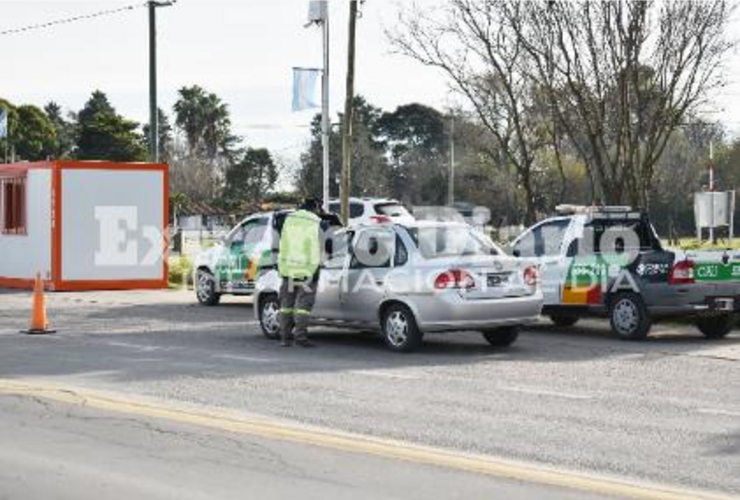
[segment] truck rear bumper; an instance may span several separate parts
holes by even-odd
[[[698,283],[690,285],[675,285],[664,284],[651,286],[649,292],[644,295],[650,314],[656,316],[686,316],[709,315],[727,313],[740,313],[740,283]]]

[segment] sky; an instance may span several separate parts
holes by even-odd
[[[293,66],[322,67],[322,41],[319,27],[306,28],[309,0],[180,0],[174,7],[158,9],[159,106],[169,112],[177,97],[177,89],[195,83],[221,96],[231,109],[235,131],[251,146],[264,146],[287,158],[296,158],[305,146],[313,111],[291,113]],[[146,8],[138,8],[121,14],[0,38],[0,95],[15,103],[44,104],[53,99],[67,109],[79,110],[94,89],[104,90],[120,113],[144,123],[148,118],[148,35]],[[439,73],[393,53],[384,31],[392,25],[400,0],[367,0],[358,26],[357,65],[357,91],[376,105],[390,109],[413,100],[442,108],[451,101],[446,83]],[[65,0],[0,0],[0,30],[133,4],[138,0],[69,1]],[[348,1],[330,1],[331,51],[331,97],[333,117],[343,106],[345,82]]]
[[[250,146],[267,147],[284,160],[295,161],[307,143],[312,112],[291,113],[292,66],[321,67],[322,57],[320,28],[305,28],[309,0],[180,0],[174,7],[158,9],[159,65],[159,105],[169,113],[180,87],[197,84],[219,95],[229,105],[236,133]],[[0,36],[0,95],[14,103],[43,105],[53,99],[68,110],[79,110],[94,89],[104,90],[121,114],[144,123],[148,118],[148,33],[146,8],[139,7],[119,14],[14,35]],[[388,110],[412,101],[443,108],[455,101],[442,74],[394,52],[385,32],[395,27],[399,9],[412,0],[366,0],[358,27],[356,90],[374,104]],[[0,0],[0,31],[130,5],[143,5],[144,0]],[[331,96],[333,117],[343,106],[346,63],[348,0],[330,0],[331,50]],[[708,116],[722,121],[736,136],[740,131],[740,53],[736,50],[729,63],[730,85],[715,97],[715,112]],[[740,12],[734,13],[731,32],[740,35]]]

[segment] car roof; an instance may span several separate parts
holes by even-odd
[[[362,203],[396,203],[401,204],[398,200],[390,198],[363,197],[362,198],[356,197],[349,198],[349,202]],[[338,199],[331,199],[329,203],[339,203],[342,201]]]
[[[243,224],[248,221],[256,218],[269,217],[276,215],[288,214],[294,212],[294,210],[289,210],[279,210],[266,212],[262,212],[251,214],[243,218],[239,223],[239,225]]]
[[[367,223],[358,225],[351,229],[357,230],[360,229],[378,229],[386,227],[387,228],[401,228],[409,230],[420,229],[457,229],[461,228],[466,229],[472,229],[472,227],[466,223],[460,222],[434,221],[423,221],[416,220],[412,221],[400,222]]]

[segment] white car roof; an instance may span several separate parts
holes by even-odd
[[[353,197],[349,199],[350,202],[361,203],[395,203],[402,204],[398,200],[390,198],[381,198],[367,197],[363,198]],[[329,203],[339,203],[342,201],[338,199],[331,199]]]

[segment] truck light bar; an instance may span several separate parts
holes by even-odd
[[[589,215],[595,218],[608,219],[626,219],[637,220],[641,218],[641,213],[630,206],[588,206],[563,204],[556,207],[556,210],[559,215]]]

